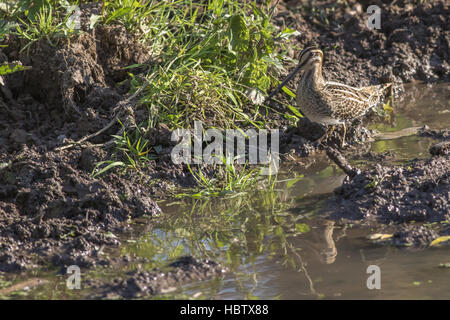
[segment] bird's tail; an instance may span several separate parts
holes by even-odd
[[[383,94],[385,98],[390,97],[394,95],[394,86],[392,82],[388,82],[390,83],[387,83],[379,85],[380,96],[383,96]]]
[[[369,86],[364,88],[363,91],[371,97],[376,98],[380,98],[388,96],[391,96],[393,93],[393,87],[394,89],[393,83],[386,83],[382,84]]]

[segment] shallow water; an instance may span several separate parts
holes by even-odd
[[[183,252],[199,256],[211,257],[229,267],[231,271],[222,281],[210,281],[186,286],[181,292],[190,295],[201,293],[203,298],[230,299],[253,298],[267,299],[366,298],[388,299],[393,298],[450,298],[450,276],[448,269],[439,268],[440,263],[450,260],[450,248],[446,247],[417,251],[395,248],[371,243],[365,237],[374,231],[367,227],[336,226],[321,219],[321,201],[330,196],[335,187],[339,186],[345,175],[328,161],[324,160],[306,169],[294,168],[295,172],[286,171],[279,180],[288,179],[276,185],[274,191],[265,191],[237,200],[212,200],[213,204],[191,210],[193,205],[164,207],[170,218],[160,226],[159,230],[169,242],[183,247]],[[441,129],[448,126],[448,85],[444,84],[430,88],[423,86],[405,88],[411,95],[394,104],[395,112],[391,123],[372,126],[382,132],[398,132],[406,128],[419,127],[425,124],[434,129]],[[401,162],[415,158],[428,157],[428,150],[433,140],[411,135],[388,140],[379,139],[371,144],[371,150],[377,152],[394,151],[396,160]],[[379,266],[381,273],[381,290],[368,290],[366,283],[368,277],[367,268],[370,264]],[[171,231],[174,225],[178,228],[176,232]],[[292,178],[293,173],[299,177]]]
[[[345,176],[342,171],[324,157],[306,169],[291,164],[283,167],[273,190],[262,190],[228,199],[163,201],[161,205],[164,213],[161,221],[146,231],[146,225],[137,223],[135,232],[124,239],[122,248],[113,254],[147,258],[148,262],[142,267],[150,269],[156,266],[162,266],[182,255],[192,255],[197,258],[209,258],[221,263],[230,270],[224,277],[187,285],[167,296],[173,298],[262,299],[450,299],[450,268],[439,268],[440,263],[450,262],[450,246],[423,250],[402,249],[371,243],[366,236],[376,232],[376,228],[355,226],[330,222],[320,217],[325,213],[322,204],[342,182]],[[409,132],[405,129],[427,125],[434,130],[448,127],[450,110],[448,84],[439,84],[432,87],[423,85],[406,87],[407,96],[403,100],[394,102],[394,111],[389,124],[377,124],[372,127],[388,135],[380,137],[370,145],[370,150],[377,153],[392,152],[395,163],[401,163],[412,159],[429,157],[428,150],[434,140],[413,135],[392,138],[391,133]],[[55,271],[33,273],[51,283],[12,298],[73,298],[89,296],[90,291],[72,292],[65,289],[63,276],[55,277]],[[368,265],[379,265],[381,273],[381,289],[367,289]],[[88,274],[98,279],[111,278],[137,266],[129,265],[122,269],[93,271]],[[13,284],[31,276],[14,276]],[[368,160],[353,159],[354,163],[361,165]]]

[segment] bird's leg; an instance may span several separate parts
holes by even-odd
[[[342,143],[341,148],[344,148],[345,144],[346,130],[346,126],[344,122],[343,125],[343,132]]]
[[[335,126],[334,125],[330,125],[332,126],[329,126],[325,133],[319,138],[317,139],[315,143],[318,145],[320,145],[322,143],[323,139],[324,139],[331,134],[334,130]]]

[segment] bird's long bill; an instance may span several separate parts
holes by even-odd
[[[273,92],[269,94],[265,101],[267,102],[268,101],[282,89],[297,73],[301,70],[305,63],[301,64],[299,64],[287,77]]]

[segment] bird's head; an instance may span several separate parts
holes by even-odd
[[[323,52],[315,47],[309,47],[302,50],[299,57],[299,63],[297,66],[286,78],[266,99],[266,101],[270,100],[273,96],[281,90],[283,86],[287,84],[299,71],[304,70],[308,70],[314,66],[318,66],[321,70],[323,58]]]
[[[300,54],[299,59],[298,71],[302,70],[306,70],[316,65],[318,65],[321,67],[323,59],[323,53],[321,50],[314,47],[308,47],[303,50]]]

